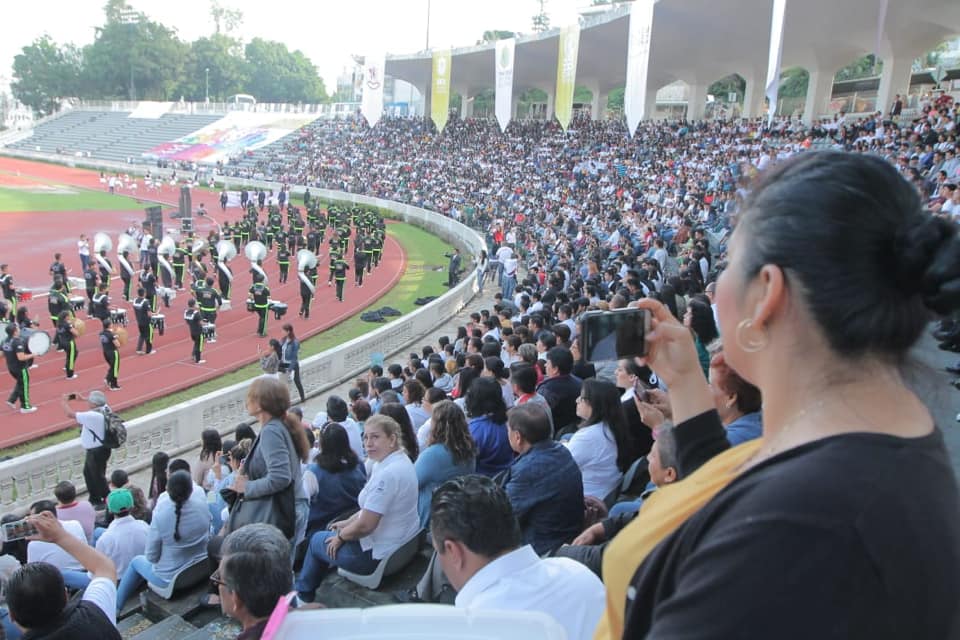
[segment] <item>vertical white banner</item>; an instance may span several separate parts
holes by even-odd
[[[780,81],[780,74],[784,20],[786,0],[773,0],[773,5],[766,89],[766,96],[769,102],[768,107],[768,125],[772,124],[776,114],[777,108],[778,92]]]
[[[652,25],[655,0],[636,0],[632,5],[629,21],[627,60],[624,100],[624,109],[629,135],[633,136],[640,121],[653,114],[645,114],[648,73],[648,68],[652,31]]]
[[[576,76],[580,35],[580,24],[575,24],[561,29],[558,39],[559,43],[557,77],[555,93],[554,108],[555,115],[563,130],[566,131],[572,118],[573,112],[573,99],[575,91]]]
[[[362,83],[362,93],[361,112],[371,128],[375,127],[383,112],[384,104],[384,78],[385,56],[382,52],[374,55],[366,55]]]
[[[512,117],[512,102],[514,67],[515,49],[515,39],[511,38],[495,41],[495,115],[502,132],[506,129]]]

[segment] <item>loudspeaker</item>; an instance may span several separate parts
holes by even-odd
[[[162,206],[151,206],[145,208],[146,216],[148,221],[154,221],[152,220],[162,221]]]
[[[193,231],[192,218],[183,217],[180,222],[181,232],[185,234]]]
[[[179,205],[180,216],[183,218],[190,218],[192,215],[192,205],[190,188],[187,186],[181,186]]]

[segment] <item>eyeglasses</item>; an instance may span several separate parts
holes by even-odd
[[[227,588],[227,584],[221,579],[219,569],[211,575],[209,579],[212,584],[217,587],[221,587]]]

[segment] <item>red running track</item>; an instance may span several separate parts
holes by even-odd
[[[231,311],[221,311],[217,320],[217,341],[204,347],[204,364],[194,364],[191,357],[192,342],[183,317],[190,291],[180,291],[168,310],[161,305],[158,311],[166,316],[166,335],[155,338],[156,355],[135,355],[137,333],[132,306],[122,300],[122,282],[115,276],[110,293],[113,308],[127,308],[129,342],[121,349],[120,376],[121,390],[107,393],[112,408],[122,410],[204,382],[257,360],[257,345],[267,348],[267,339],[256,336],[256,315],[245,311],[246,293],[252,282],[248,263],[242,253],[230,263],[234,274]],[[8,263],[16,285],[47,291],[50,281],[48,270],[55,252],[60,251],[72,275],[81,275],[75,242],[82,232],[91,238],[98,230],[108,233],[115,244],[117,235],[131,225],[141,223],[146,214],[140,211],[91,211],[0,214],[0,238],[4,238],[0,261]],[[40,409],[32,414],[22,414],[0,403],[0,447],[7,447],[74,426],[60,409],[60,399],[64,393],[105,389],[104,377],[107,369],[98,341],[99,321],[89,319],[86,334],[78,340],[77,380],[65,380],[63,354],[52,350],[35,361],[40,365],[31,370],[31,402]],[[294,260],[287,283],[278,285],[278,268],[271,253],[265,262],[272,298],[286,302],[290,310],[279,322],[269,313],[268,334],[280,338],[280,325],[290,321],[300,339],[312,336],[362,311],[394,286],[405,270],[406,257],[399,243],[388,234],[380,266],[365,276],[363,288],[354,287],[352,270],[348,275],[342,304],[336,300],[334,288],[326,286],[328,245],[321,247],[320,277],[309,321],[296,316],[301,302]],[[0,158],[0,184],[7,173],[42,181],[91,189],[102,189],[97,172],[7,158]],[[238,219],[242,211],[237,207],[221,213],[214,193],[203,199],[194,195],[194,209],[204,199],[217,221]],[[141,183],[138,196],[167,203],[177,202],[180,188],[167,186],[146,194]],[[27,303],[32,317],[39,317],[41,329],[53,335],[44,297]],[[203,238],[214,222],[194,217],[197,236]],[[4,373],[0,387],[5,399],[14,386],[11,375]],[[177,221],[165,219],[165,227],[178,227]],[[117,266],[115,249],[107,255]],[[85,308],[78,316],[85,319]]]

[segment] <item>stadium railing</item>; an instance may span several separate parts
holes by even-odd
[[[111,468],[123,468],[132,473],[149,467],[153,454],[163,450],[173,457],[197,448],[203,428],[215,428],[224,433],[232,432],[238,424],[250,421],[244,404],[249,380],[127,422],[128,438],[124,446],[114,451],[110,461]],[[432,302],[355,339],[301,361],[301,381],[308,396],[321,394],[364,371],[371,364],[371,354],[389,355],[427,335],[461,310],[476,294],[476,278],[467,278]],[[50,499],[57,482],[70,479],[78,488],[85,487],[82,473],[85,455],[78,438],[0,463],[0,511],[9,511],[25,507],[38,499]],[[465,255],[477,255],[485,246],[483,238],[472,229],[446,216],[417,207],[360,195],[312,188],[310,193],[317,198],[380,208],[395,218],[422,228],[461,248]],[[77,159],[69,164],[104,170],[121,169],[133,173],[131,165]],[[247,186],[279,189],[280,184],[246,181]],[[44,157],[49,162],[50,157],[39,154],[13,153],[2,150],[5,155]],[[305,187],[292,187],[295,193],[304,191]]]

